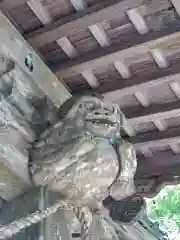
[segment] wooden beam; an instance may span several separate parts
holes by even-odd
[[[179,175],[180,169],[180,154],[175,154],[171,151],[163,151],[165,152],[160,152],[153,155],[153,157],[146,158],[139,156],[138,157],[138,165],[135,178],[150,177],[162,175],[167,174],[172,174],[173,170],[177,170],[177,175]]]
[[[4,7],[9,10],[10,9],[11,9],[18,6],[19,5],[24,4],[28,1],[26,0],[18,0],[14,1],[8,0],[1,0],[0,3],[0,7]]]
[[[144,133],[142,138],[141,134],[135,138],[134,137],[129,139],[129,141],[133,142],[134,140],[134,147],[139,151],[145,156],[148,157],[152,154],[149,149],[149,148],[159,146],[169,145],[174,153],[179,153],[180,151],[180,146],[177,144],[180,143],[180,128],[175,128],[168,130],[167,129],[168,127],[164,119],[161,119],[162,113],[157,112],[156,115],[153,111],[145,116],[144,117],[153,122],[159,131],[164,133],[155,132],[151,133]],[[162,110],[168,109],[168,108],[173,111],[175,107],[175,103],[170,103],[170,105],[168,104],[163,105],[159,105],[159,110],[162,106]],[[171,117],[171,112],[167,111],[163,112],[163,117]],[[137,119],[132,117],[133,118],[128,120],[131,125],[132,125],[134,121],[138,121]],[[141,118],[143,116],[139,116],[143,123],[146,119],[145,120]],[[177,112],[179,111],[178,108],[176,113],[180,116]],[[132,114],[133,109],[130,113]],[[151,109],[152,110],[152,107],[150,107]],[[153,114],[153,116],[150,115]]]
[[[167,9],[172,5],[169,0],[158,0],[160,1],[154,0],[152,0],[148,2],[149,7],[150,9],[148,10],[154,12],[154,10],[161,11],[165,9]],[[0,7],[3,6],[11,8],[11,9],[18,6],[19,5],[24,4],[28,1],[26,0],[14,0],[16,1],[8,0],[1,0],[0,3]],[[113,0],[109,0],[109,1],[112,5],[113,1]],[[77,0],[78,3],[79,2],[83,0]],[[121,1],[123,0],[119,0],[115,2]],[[71,0],[75,2],[76,0]],[[145,1],[144,0],[142,1],[141,2],[141,3]]]
[[[148,107],[150,105],[148,100],[144,94],[140,92],[137,92],[134,94],[138,101],[140,102],[143,107]],[[156,126],[159,131],[165,131],[167,128],[168,127],[164,119],[156,119],[154,120],[153,121],[154,125]],[[142,150],[141,152],[143,152]],[[149,153],[149,150],[148,151]]]
[[[149,102],[146,96],[144,96],[146,95],[141,92],[135,92],[134,95],[136,98],[140,103],[143,107],[148,107],[149,106]]]
[[[44,26],[45,25],[50,23],[53,21],[46,8],[43,4],[42,1],[38,0],[28,0],[27,3],[28,5],[38,18]],[[62,49],[68,57],[72,59],[77,56],[78,56],[78,54],[76,50],[67,37],[63,37],[56,40],[57,43]]]
[[[122,61],[117,61],[113,63],[115,64],[114,65],[116,69],[119,73],[123,79],[129,79],[132,75],[132,74],[127,64]]]
[[[159,69],[156,71],[150,71],[145,73],[141,76],[134,76],[129,79],[126,79],[126,81],[115,81],[109,82],[100,87],[96,89],[96,92],[102,94],[110,100],[114,101],[119,99],[124,96],[133,94],[140,91],[142,92],[147,90],[148,88],[158,86],[156,87],[161,87],[161,85],[166,83],[170,84],[174,82],[180,83],[180,70],[179,66],[180,62],[178,59],[177,61],[171,64],[168,68],[164,69]]]
[[[180,39],[179,27],[180,19],[169,24],[168,28],[164,28],[160,31],[149,32],[149,33],[140,36],[139,34],[133,36],[133,38],[129,41],[127,41],[122,44],[114,44],[106,48],[97,50],[89,53],[74,60],[52,66],[53,71],[59,76],[63,78],[67,78],[73,75],[78,74],[82,72],[87,69],[96,69],[100,67],[108,65],[120,60],[125,59],[131,58],[137,56],[137,57],[150,52],[158,46],[156,45],[162,45],[167,47],[170,41],[171,45],[175,41]]]
[[[133,8],[135,9],[131,9],[127,11],[127,14],[129,18],[132,22],[134,26],[138,32],[138,33],[142,35],[143,34],[149,33],[148,32],[149,30],[145,20],[140,11],[139,8]]]
[[[178,15],[180,16],[180,2],[177,0],[171,0],[173,5],[175,8]]]
[[[139,150],[142,148],[149,148],[159,146],[163,146],[171,144],[176,144],[180,143],[180,127],[175,127],[177,128],[173,128],[166,130],[168,131],[160,132],[158,131],[145,133],[129,138],[128,141],[132,143],[135,148],[135,149]]]
[[[137,149],[147,158],[148,157],[152,157],[153,155],[150,149],[148,148],[150,147],[145,147],[147,146],[143,147],[139,148],[141,149]]]
[[[106,0],[101,3],[83,10],[75,13],[70,16],[66,17],[55,22],[49,25],[35,31],[29,34],[25,35],[25,37],[33,46],[37,48],[44,45],[57,40],[57,39],[68,35],[72,32],[78,29],[86,29],[90,26],[97,23],[101,22],[105,20],[111,20],[113,15],[113,18],[119,18],[125,16],[127,10],[136,7],[141,4],[142,4],[143,0],[121,0],[123,1],[115,0]]]
[[[100,84],[96,77],[91,70],[86,70],[88,71],[84,71],[82,74],[82,75],[86,80],[88,83],[92,88],[96,88]]]
[[[179,143],[175,142],[170,143],[169,145],[174,153],[176,154],[180,153],[180,147]]]
[[[180,87],[179,83],[175,82],[172,82],[170,85],[171,88],[173,92],[177,98],[178,99],[180,99]]]
[[[38,86],[52,101],[58,108],[63,103],[71,96],[67,89],[63,85],[50,70],[36,53],[28,44],[5,16],[0,11],[0,33],[1,37],[0,40],[0,44],[2,47],[2,51],[15,61],[15,64],[19,65],[20,67]],[[34,68],[31,73],[25,64],[25,59],[30,53],[33,57],[34,63]]]
[[[158,69],[156,72],[155,70],[151,71],[147,72],[140,76],[133,76],[130,78],[123,81],[122,80],[110,81],[100,86],[95,89],[96,92],[103,95],[109,100],[114,101],[119,100],[123,97],[127,95],[135,94],[135,93],[140,91],[142,92],[147,90],[148,88],[158,86],[156,87],[161,87],[161,84],[166,84],[164,83],[170,84],[175,82],[179,83],[180,81],[180,60],[176,60],[178,61],[172,63],[168,68],[164,69]],[[82,87],[82,88],[75,90],[74,93],[78,93],[78,90],[81,94],[82,92],[83,91],[90,90],[85,88]]]
[[[107,35],[105,31],[101,25],[102,24],[96,24],[89,26],[89,29],[94,37],[102,48],[105,47],[109,46],[111,44],[110,41],[110,40]]]
[[[71,43],[67,37],[63,37],[57,40],[58,45],[62,48],[62,49],[68,57],[72,59],[78,56],[78,52],[77,51]]]
[[[180,101],[176,101],[178,102],[171,102],[163,104],[157,104],[150,106],[146,108],[140,108],[136,110],[130,109],[126,109],[123,111],[130,124],[133,126],[134,124],[138,124],[144,122],[149,122],[153,121],[158,120],[169,118],[173,116],[174,117],[180,116]]]
[[[161,50],[162,49],[153,49],[151,52],[152,55],[155,61],[159,68],[167,68],[169,64],[165,55]]]
[[[155,119],[153,122],[155,126],[156,126],[159,131],[163,131],[167,130],[168,127],[164,119]]]
[[[86,2],[83,0],[70,0],[71,4],[72,4],[76,11],[80,11],[84,10],[87,6]]]
[[[124,115],[123,126],[123,128],[126,133],[129,137],[135,136],[136,134],[134,130],[125,117]]]
[[[28,0],[27,3],[27,4],[39,19],[44,25],[48,24],[52,22],[52,19],[50,15],[49,14],[49,13],[46,8],[42,3],[42,1],[38,0]]]
[[[75,13],[70,16],[66,17],[51,24],[35,31],[25,36],[32,45],[37,48],[41,46],[45,45],[69,34],[74,31],[77,31],[77,29],[86,29],[90,26],[94,24],[99,23],[105,20],[110,20],[123,17],[126,15],[126,11],[130,9],[134,8],[145,2],[142,0],[105,0],[97,4],[84,10]],[[149,3],[150,7],[147,10],[145,15],[146,15],[167,9],[171,4],[166,0],[158,2],[158,4],[156,0]]]

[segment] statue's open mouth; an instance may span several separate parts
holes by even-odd
[[[93,118],[88,118],[84,119],[88,122],[92,122],[91,123],[99,125],[98,124],[108,125],[112,125],[111,126],[115,124],[117,122],[114,122],[108,119],[102,118],[95,118],[91,117]]]

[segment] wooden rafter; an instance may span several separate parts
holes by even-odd
[[[105,84],[100,88],[95,89],[97,92],[102,94],[106,97],[112,100],[115,100],[122,97],[126,95],[134,94],[136,92],[140,90],[142,91],[146,90],[151,87],[157,86],[161,86],[166,83],[170,84],[174,82],[179,82],[180,73],[179,70],[179,66],[178,68],[179,61],[175,62],[177,63],[172,64],[170,68],[164,69],[160,69],[156,71],[150,72],[141,76],[137,76],[133,77],[132,78],[125,81],[115,81],[113,85],[113,82]]]
[[[137,56],[137,57],[141,55],[146,54],[152,50],[160,46],[164,48],[167,47],[170,42],[176,41],[180,38],[180,34],[175,32],[179,31],[179,26],[176,21],[171,23],[168,29],[166,28],[160,31],[152,32],[142,36],[138,35],[131,40],[133,41],[128,41],[120,45],[116,44],[110,46],[106,48],[100,49],[93,52],[88,53],[76,59],[52,66],[53,71],[60,77],[67,78],[73,75],[78,74],[88,69],[96,69],[100,67],[108,65],[120,60]]]
[[[150,122],[155,120],[159,120],[173,117],[177,117],[180,116],[180,101],[175,101],[177,102],[170,102],[162,104],[155,104],[146,108],[141,108],[136,110],[130,109],[125,109],[124,112],[125,115],[131,125],[132,125],[144,122]]]
[[[136,174],[136,178],[138,178],[140,176],[141,178],[146,177],[150,177],[152,178],[156,176],[167,174],[175,174],[176,171],[177,175],[179,175],[180,171],[180,156],[179,154],[175,154],[171,151],[166,151],[162,152],[159,152],[153,155],[153,157],[147,158],[143,158],[145,157],[138,156],[138,165]]]
[[[155,69],[152,71],[146,72],[143,74],[139,76],[132,76],[131,78],[124,80],[121,79],[113,81],[109,81],[105,83],[94,89],[97,93],[103,94],[104,96],[110,100],[114,101],[119,99],[124,96],[134,94],[137,92],[146,90],[151,87],[157,86],[161,86],[166,83],[169,84],[176,82],[179,82],[180,76],[180,70],[179,66],[180,62],[178,59],[177,61],[172,63],[168,68],[162,69]],[[82,92],[82,90],[87,91],[86,86],[82,86],[82,87],[76,90],[76,92]]]
[[[142,0],[132,0],[134,1],[128,0],[107,0],[90,7],[86,8],[83,10],[75,13],[60,20],[54,22],[25,36],[32,45],[37,48],[41,46],[57,40],[59,38],[66,36],[70,33],[79,29],[88,29],[89,26],[99,23],[105,20],[110,20],[126,16],[126,12],[130,9],[135,8],[139,6],[145,2]],[[166,0],[158,2],[153,0],[150,6],[143,14],[146,15],[166,9],[172,5],[169,1]]]
[[[180,143],[180,127],[175,127],[177,128],[168,129],[167,131],[163,132],[155,131],[157,132],[150,132],[135,136],[128,139],[134,146],[138,150],[143,147],[152,147],[168,145],[172,143]]]
[[[35,47],[37,48],[44,45],[57,40],[59,38],[66,36],[70,33],[79,29],[86,29],[90,26],[97,23],[101,22],[105,20],[111,20],[113,15],[114,18],[118,17],[125,16],[125,12],[130,8],[136,7],[142,3],[142,0],[133,0],[135,1],[127,0],[122,1],[116,0],[106,0],[101,3],[83,10],[85,11],[76,12],[72,15],[52,23],[25,36],[28,41]]]

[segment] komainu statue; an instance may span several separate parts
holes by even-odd
[[[103,223],[100,214],[103,200],[109,196],[116,200],[120,200],[135,193],[135,188],[133,180],[137,164],[135,152],[131,144],[124,142],[121,136],[121,132],[125,118],[118,105],[106,101],[94,96],[86,96],[78,99],[56,124],[41,135],[39,140],[34,145],[31,153],[30,170],[32,182],[37,186],[47,186],[49,190],[61,193],[62,198],[68,200],[77,206],[88,208],[92,216],[92,223],[89,229],[92,231],[93,226],[98,225],[93,222]],[[102,225],[99,229],[103,229]]]
[[[42,134],[39,141],[34,144],[31,156],[31,168],[32,180],[35,185],[46,186],[51,190],[56,191],[61,193],[63,197],[77,204],[84,205],[90,204],[93,202],[101,201],[109,195],[118,200],[125,197],[133,194],[135,190],[134,188],[133,179],[136,169],[136,158],[135,153],[132,147],[129,143],[124,143],[121,137],[121,129],[123,126],[124,116],[117,105],[112,103],[106,102],[96,97],[83,97],[76,102],[63,119]]]

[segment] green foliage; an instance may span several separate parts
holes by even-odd
[[[156,197],[152,199],[147,201],[149,203],[147,204],[148,216],[153,220],[155,220],[159,222],[160,224],[165,225],[169,224],[173,222],[174,222],[176,226],[180,229],[180,185],[176,185],[178,186],[168,186],[163,189]]]

